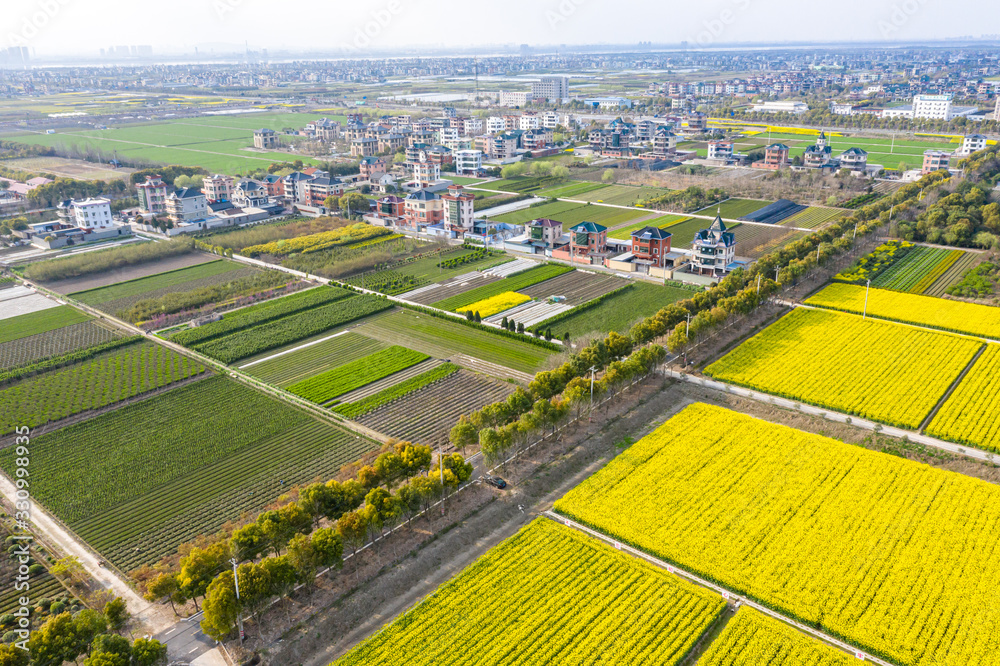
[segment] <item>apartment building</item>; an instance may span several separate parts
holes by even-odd
[[[776,170],[788,165],[789,161],[789,149],[787,145],[776,143],[766,147],[764,160],[751,164],[755,168],[760,168]]]
[[[166,211],[168,216],[175,224],[182,223],[190,223],[206,219],[208,212],[206,197],[198,190],[191,188],[182,188],[169,195],[166,201]]]
[[[361,159],[359,166],[359,175],[362,180],[374,181],[386,174],[386,162],[384,158],[375,156],[369,156]]]
[[[912,113],[912,118],[926,118],[931,119],[950,120],[954,117],[951,94],[935,95],[925,95],[917,95],[913,98]]]
[[[707,159],[728,162],[733,159],[733,154],[734,146],[732,141],[722,140],[713,140],[708,142],[707,153]]]
[[[450,185],[446,192],[440,195],[444,205],[444,228],[454,237],[472,229],[474,221],[474,196],[471,192],[465,191],[461,185]]]
[[[943,151],[935,150],[928,150],[924,152],[923,163],[921,173],[926,174],[942,169],[949,169],[951,154]]]
[[[520,107],[529,104],[532,100],[532,93],[529,91],[500,91],[498,97],[498,103],[500,106],[513,107]]]
[[[350,151],[351,156],[356,157],[366,157],[375,155],[378,150],[378,139],[370,137],[360,137],[351,140]]]
[[[72,202],[72,207],[75,225],[79,228],[86,229],[98,229],[112,226],[112,216],[109,200],[104,198],[89,198],[84,200]]]
[[[498,116],[491,116],[486,119],[485,130],[488,134],[496,134],[505,131],[507,128],[506,120],[502,117]]]
[[[562,76],[544,76],[537,82],[533,82],[531,88],[531,97],[535,100],[544,100],[558,103],[569,98],[568,85],[568,77]]]
[[[539,129],[541,126],[541,121],[538,115],[532,113],[530,114],[526,113],[521,115],[519,118],[517,130],[518,129],[525,131]]]
[[[415,230],[443,222],[444,216],[444,203],[440,195],[426,190],[419,190],[408,195],[405,199],[403,217],[405,225]]]

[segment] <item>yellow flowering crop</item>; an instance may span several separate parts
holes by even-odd
[[[504,664],[616,664],[677,665],[726,606],[720,596],[688,583],[641,560],[619,552],[597,540],[545,518],[538,518],[511,538],[498,545],[426,599],[335,663],[339,665],[490,666]]]
[[[507,291],[460,308],[456,312],[463,313],[467,311],[475,312],[479,312],[480,316],[484,318],[499,313],[517,306],[531,300],[531,297],[514,291]]]
[[[1000,608],[997,604],[1000,570],[1000,486],[713,406],[694,404],[633,445],[555,504],[557,511],[740,593],[902,666],[983,666],[996,663],[1000,652]],[[741,664],[771,663],[750,658]]]
[[[752,664],[765,663],[769,666],[851,666],[858,662],[854,657],[810,637],[792,627],[748,607],[742,607],[698,662],[698,666],[748,666]]]
[[[956,442],[1000,452],[1000,345],[988,345],[985,351],[945,403],[926,430],[929,435]]]
[[[984,343],[956,336],[821,310],[798,308],[705,369],[705,373],[720,380],[888,424],[913,429],[918,427]]]
[[[1000,340],[1000,308],[933,297],[872,288],[869,295],[867,314],[871,317],[920,325],[943,330],[985,337]],[[806,304],[847,312],[861,314],[864,310],[866,287],[835,283],[828,286],[807,300]]]
[[[290,239],[283,239],[263,244],[246,247],[240,253],[246,256],[254,257],[263,254],[284,256],[294,253],[309,253],[340,246],[348,245],[391,234],[391,230],[383,227],[378,227],[363,223],[357,223],[349,226]]]

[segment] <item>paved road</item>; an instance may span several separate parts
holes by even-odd
[[[216,642],[204,634],[200,629],[201,611],[195,615],[178,622],[171,627],[153,636],[168,646],[169,655],[171,659],[182,663],[190,662],[216,648]]]

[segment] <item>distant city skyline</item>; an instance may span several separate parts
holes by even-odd
[[[244,49],[300,53],[314,52],[361,57],[373,53],[405,52],[407,48],[442,51],[526,45],[540,47],[652,43],[674,45],[686,42],[690,48],[710,48],[733,44],[771,44],[817,42],[911,42],[964,38],[997,37],[969,31],[971,26],[992,27],[1000,17],[1000,6],[961,0],[941,4],[927,0],[845,0],[835,3],[804,3],[799,0],[725,0],[703,3],[661,3],[648,0],[507,0],[501,13],[439,0],[368,0],[356,3],[319,3],[290,0],[277,4],[260,0],[179,0],[158,7],[155,19],[125,0],[15,0],[6,13],[0,47],[25,46],[42,59],[67,55],[98,56],[101,50],[119,46],[151,46],[155,55],[230,53]]]

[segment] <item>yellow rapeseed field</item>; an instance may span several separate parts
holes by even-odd
[[[748,666],[765,663],[769,666],[851,666],[859,662],[854,657],[814,639],[783,623],[748,607],[742,607],[721,633],[711,644],[709,648],[698,662],[698,666]]]
[[[632,446],[556,503],[557,511],[776,609],[902,666],[984,666],[997,663],[1000,652],[1000,486],[719,408],[695,403]]]
[[[1000,556],[1000,486],[704,404],[687,407],[555,503],[557,511],[644,550],[903,666],[966,666],[996,664],[1000,649]]]
[[[531,297],[514,291],[508,291],[476,302],[458,309],[457,312],[462,313],[468,311],[477,312],[484,318],[504,311],[531,300]]]
[[[504,541],[397,620],[338,660],[336,665],[481,666],[516,664],[580,664],[677,665],[726,606],[722,597],[688,583],[638,559],[619,552],[597,540],[545,518],[538,518],[510,539]]]
[[[918,427],[984,343],[977,340],[842,314],[830,311],[800,308],[791,312],[772,325],[705,369],[705,373],[720,380],[891,425],[914,429]]]
[[[1000,452],[1000,345],[990,344],[931,422],[926,431],[929,435],[956,442]]]
[[[1000,340],[1000,308],[901,292],[872,288],[869,295],[867,314],[871,317],[920,325],[943,330]],[[861,314],[864,310],[866,286],[833,283],[807,300],[806,304],[847,312]]]

